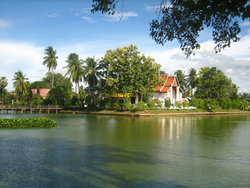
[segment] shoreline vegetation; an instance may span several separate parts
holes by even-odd
[[[61,110],[60,113],[64,113],[81,114],[85,114],[104,115],[110,115],[125,116],[138,117],[157,116],[180,116],[199,115],[218,115],[237,114],[249,114],[250,116],[250,111],[238,110],[225,110],[209,111],[200,109],[188,110],[181,110],[183,109],[178,110],[160,109],[158,110],[149,110],[132,112],[130,111],[113,111],[109,110],[91,111],[69,110]]]
[[[3,128],[47,128],[56,127],[58,125],[57,122],[54,121],[50,119],[46,118],[30,118],[28,119],[0,119],[0,129]]]

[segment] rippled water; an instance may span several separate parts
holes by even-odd
[[[250,115],[214,116],[196,116],[174,117],[140,118],[88,115],[44,114],[1,114],[0,118],[27,117],[48,117],[60,123],[57,128],[41,129],[0,129],[0,187],[39,187],[43,188],[52,187],[90,187],[99,188],[106,187],[110,188],[121,187],[146,187],[150,188],[161,187],[178,187],[182,188],[193,187],[250,187]]]

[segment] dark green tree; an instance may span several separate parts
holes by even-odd
[[[92,58],[89,57],[84,60],[84,80],[88,85],[88,87],[89,93],[94,92],[95,92],[97,88],[98,80],[100,79],[101,75],[100,71],[101,69],[98,62],[93,58]]]
[[[56,69],[57,65],[57,59],[58,57],[56,55],[56,50],[52,49],[54,48],[50,46],[46,48],[44,53],[45,57],[44,58],[43,65],[45,65],[48,69],[50,73],[51,70],[52,76],[51,86],[53,89],[54,85],[54,70]]]
[[[34,81],[36,82],[32,82],[29,86],[30,89],[47,89],[50,87],[43,81]]]
[[[193,94],[193,90],[196,86],[197,80],[197,71],[193,68],[192,67],[189,71],[187,78],[187,84],[190,91],[190,96],[194,95]]]
[[[8,84],[8,82],[6,78],[7,77],[1,77],[0,80],[0,90],[2,102],[3,105],[4,103],[4,94],[6,91],[5,92],[5,88]]]
[[[215,52],[219,52],[226,47],[230,47],[231,43],[239,41],[240,26],[239,22],[250,18],[250,7],[249,0],[233,0],[227,1],[205,0],[162,0],[160,4],[158,19],[154,19],[150,24],[150,36],[159,44],[164,45],[167,41],[171,41],[175,39],[180,43],[180,47],[188,57],[194,50],[200,48],[200,44],[197,40],[201,31],[202,31],[206,28],[212,28],[212,36],[215,43]],[[93,13],[99,11],[103,13],[114,14],[118,3],[119,2],[123,3],[123,1],[115,0],[93,0],[92,11]]]
[[[20,71],[15,72],[14,75],[13,82],[14,80],[13,85],[17,94],[17,96],[22,97],[24,97],[25,93],[26,95],[28,84],[28,78],[26,78],[26,74],[23,74],[23,72],[19,70]]]
[[[79,87],[80,89],[79,83],[83,80],[84,72],[83,65],[83,61],[79,59],[79,56],[75,53],[71,53],[68,57],[67,61],[66,62],[68,63],[66,67],[63,68],[67,68],[67,73],[65,74],[70,76],[69,77],[75,84],[75,92],[77,93],[78,90],[78,98],[79,96]]]
[[[53,75],[51,72],[47,72],[47,73],[43,79],[43,83],[44,81],[47,85],[51,85],[51,83],[52,79],[51,79],[54,75],[54,87],[61,86],[63,86],[70,90],[72,90],[72,84],[69,78],[64,77],[62,74],[58,73],[57,73]]]
[[[207,67],[203,67],[199,72],[199,76],[197,80],[197,88],[195,94],[196,98],[207,99],[213,99],[219,101],[231,99],[231,100],[236,98],[237,96],[237,86],[222,72],[214,67],[211,68]]]
[[[158,76],[160,65],[156,64],[152,58],[142,55],[138,50],[136,46],[131,45],[125,47],[114,49],[116,50],[108,50],[107,52],[101,61],[101,66],[104,70],[102,73],[105,80],[105,84],[104,88],[106,89],[106,93],[110,93],[110,95],[115,93],[128,94],[139,94],[142,100],[143,96],[148,94],[151,91],[158,80]]]
[[[182,89],[184,96],[184,98],[187,94],[187,81],[186,76],[182,70],[178,70],[173,74],[175,74],[179,82],[180,86],[181,90]]]

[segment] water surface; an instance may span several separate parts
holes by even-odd
[[[57,128],[39,129],[0,129],[0,187],[82,187],[107,188],[118,187],[149,187],[178,187],[182,188],[195,187],[250,187],[250,115],[214,116],[195,116],[173,117],[138,118],[111,116],[85,115],[57,114],[1,114],[0,118],[7,118],[48,117],[60,123]]]

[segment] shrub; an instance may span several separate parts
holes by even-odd
[[[150,100],[147,105],[149,109],[155,109],[156,107],[155,101],[154,100]]]
[[[205,99],[204,102],[204,108],[207,110],[212,111],[218,109],[218,104],[216,100],[212,99]]]
[[[132,105],[129,98],[126,98],[124,101],[123,106],[123,110],[131,110],[133,106]]]
[[[171,103],[170,99],[166,100],[165,101],[165,107],[170,108],[171,107]]]
[[[139,101],[136,106],[136,110],[146,110],[147,108],[146,103],[142,101]]]
[[[38,94],[36,94],[32,96],[31,106],[32,105],[41,105],[43,101],[42,97]]]
[[[46,118],[32,118],[28,119],[0,119],[0,128],[41,128],[56,127],[57,125],[58,124],[54,121],[50,119]]]
[[[182,108],[182,103],[178,101],[175,103],[175,105],[176,107],[181,108]]]
[[[160,108],[162,107],[162,101],[158,100],[157,103],[157,107]]]
[[[189,103],[186,101],[185,101],[182,103],[183,107],[189,107]]]
[[[203,109],[204,107],[204,100],[202,99],[192,98],[191,102],[190,100],[190,105],[193,106],[198,107],[196,108]]]

